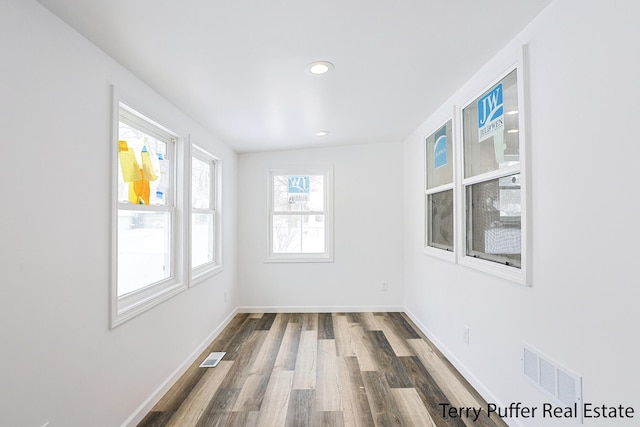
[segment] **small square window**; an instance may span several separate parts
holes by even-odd
[[[520,174],[515,174],[467,186],[467,205],[468,209],[467,222],[467,255],[492,261],[515,267],[520,268],[522,247],[521,240],[521,199]]]
[[[453,190],[448,190],[428,195],[427,197],[428,203],[428,217],[429,219],[427,227],[427,246],[433,247],[450,251],[453,251],[454,245],[454,239]]]

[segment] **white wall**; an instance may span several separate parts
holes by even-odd
[[[638,6],[634,0],[599,1],[557,0],[443,107],[464,103],[499,73],[524,41],[530,45],[533,257],[533,287],[525,288],[423,254],[423,137],[439,126],[439,113],[430,118],[402,145],[394,143],[237,155],[33,0],[4,0],[0,12],[0,124],[4,162],[0,170],[3,191],[0,219],[0,270],[3,274],[0,305],[0,425],[20,426],[112,426],[121,424],[190,354],[239,305],[250,307],[342,308],[403,306],[427,329],[471,380],[500,404],[519,400],[535,407],[545,398],[520,377],[520,353],[523,340],[585,377],[584,399],[595,403],[633,405],[640,411],[637,381],[638,272],[634,264],[639,233],[632,172],[637,169],[640,150],[634,126],[639,113],[640,77]],[[108,329],[111,84],[130,102],[180,134],[190,133],[193,141],[224,158],[224,272],[113,330]],[[314,163],[335,165],[335,263],[326,264],[263,264],[266,212],[264,176],[268,168]],[[462,344],[462,325],[471,327],[471,345]],[[389,292],[379,291],[381,281],[389,281]],[[230,292],[229,303],[223,303],[222,291]],[[539,420],[522,421],[526,425],[540,425]]]
[[[329,309],[342,310],[366,307],[397,308],[403,305],[402,238],[402,143],[386,143],[315,149],[244,154],[239,156],[239,279],[242,306],[297,309]],[[265,263],[268,212],[266,199],[267,173],[269,169],[313,164],[334,165],[334,181],[335,261],[331,263]],[[382,281],[389,282],[389,291],[380,291]]]
[[[635,406],[636,416],[633,420],[587,420],[586,425],[637,425],[640,409],[638,358],[640,347],[637,328],[640,323],[638,270],[636,263],[639,233],[636,174],[640,153],[637,131],[640,91],[640,27],[637,23],[640,7],[635,0],[597,1],[555,0],[539,17],[442,107],[405,141],[405,301],[409,312],[433,335],[461,369],[497,403],[523,402],[527,406],[540,406],[546,398],[527,383],[520,374],[520,358],[523,340],[584,378],[584,401],[599,404]],[[423,207],[423,138],[438,127],[442,111],[450,111],[451,105],[468,102],[515,58],[522,42],[530,45],[530,124],[533,248],[533,287],[527,288],[460,266],[422,254]],[[548,419],[518,420],[527,426],[556,425]],[[471,345],[463,344],[463,325],[470,326]],[[574,420],[556,423],[574,425]]]
[[[236,284],[236,155],[204,130],[33,0],[3,0],[0,10],[0,127],[2,134],[0,245],[1,298],[0,303],[0,426],[41,426],[48,421],[54,426],[118,426],[135,411],[233,311],[237,303]],[[224,272],[116,328],[109,331],[109,266],[111,146],[111,83],[123,98],[181,135],[191,134],[193,141],[224,158]],[[223,304],[222,291],[230,291],[230,302]]]

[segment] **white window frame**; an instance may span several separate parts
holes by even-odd
[[[265,262],[334,262],[333,201],[333,176],[334,170],[333,166],[310,166],[308,167],[297,167],[270,169],[267,173],[267,203],[268,217],[267,222],[268,236],[266,244],[266,253]],[[273,215],[286,215],[289,213],[278,211],[274,211],[273,202],[273,177],[276,175],[322,175],[324,186],[323,190],[324,200],[324,210],[318,212],[310,211],[306,211],[291,213],[296,215],[305,214],[311,215],[318,214],[324,215],[325,227],[325,251],[322,253],[294,253],[286,254],[273,252]]]
[[[447,115],[445,119],[438,121],[439,124],[432,129],[423,140],[423,145],[424,149],[423,156],[425,160],[424,179],[424,225],[424,253],[431,256],[443,259],[450,262],[456,262],[456,255],[459,248],[457,238],[458,231],[456,226],[457,210],[457,204],[456,199],[457,193],[456,182],[458,163],[456,160],[457,150],[457,133],[455,107],[454,108],[454,113]],[[446,126],[450,120],[452,123],[452,137],[450,143],[452,147],[452,157],[450,160],[453,164],[453,178],[451,183],[438,186],[432,188],[428,188],[428,168],[431,166],[427,164],[427,139],[436,132]],[[450,190],[453,190],[453,220],[454,224],[453,231],[453,249],[450,251],[446,249],[428,245],[428,229],[431,219],[431,214],[428,201],[428,196]]]
[[[424,222],[424,254],[446,260],[525,286],[531,286],[531,263],[530,188],[528,172],[529,168],[528,105],[528,83],[527,79],[528,59],[528,46],[523,45],[518,53],[511,56],[512,61],[504,63],[503,72],[475,92],[465,99],[453,98],[453,102],[466,101],[460,109],[453,104],[453,118],[449,116],[445,108],[433,116],[432,123],[438,123],[432,129],[431,135],[452,119],[454,175],[453,184],[427,189],[427,177],[426,150],[423,154],[425,164],[423,190]],[[462,111],[514,70],[517,74],[519,143],[519,164],[467,178],[464,177],[464,149]],[[520,173],[521,195],[521,268],[501,264],[496,262],[467,255],[467,219],[466,190],[468,186],[510,175]],[[427,203],[427,196],[453,188],[454,202],[454,253],[427,245],[428,224],[430,212]],[[426,137],[422,145],[426,149]]]
[[[189,196],[189,259],[190,279],[189,286],[192,287],[213,276],[219,273],[223,270],[222,262],[221,225],[221,171],[222,167],[220,158],[197,146],[192,144],[190,156],[190,164],[192,168],[194,158],[212,165],[210,188],[210,209],[197,209],[193,207],[191,196],[191,180],[189,187],[190,191]],[[213,260],[196,267],[192,266],[192,249],[193,232],[191,224],[193,215],[198,213],[213,214],[213,240],[212,244],[214,253]],[[189,176],[192,180],[191,168]]]
[[[185,176],[182,156],[185,140],[163,126],[141,113],[129,103],[120,100],[114,87],[113,92],[112,164],[111,259],[110,302],[110,327],[113,328],[178,294],[188,288],[184,279],[184,258],[185,254],[184,237],[186,231],[183,214],[184,192],[184,181],[181,177]],[[122,296],[118,296],[117,270],[118,266],[118,211],[127,210],[162,211],[171,212],[171,272],[168,278],[151,284]],[[122,114],[127,121],[155,137],[165,139],[169,137],[172,156],[170,178],[172,190],[166,206],[151,206],[129,205],[118,201],[118,176],[119,172],[118,157],[119,123]]]
[[[459,249],[457,253],[457,261],[462,265],[527,286],[531,285],[530,268],[531,251],[530,247],[529,204],[529,192],[528,165],[529,157],[527,124],[528,112],[527,106],[528,98],[526,69],[527,61],[527,46],[523,45],[519,58],[495,79],[481,89],[466,103],[456,111],[457,123],[458,168],[456,174],[457,204],[459,208],[456,217],[456,226],[458,237],[456,244]],[[464,161],[462,111],[478,99],[481,95],[494,86],[515,69],[517,73],[519,142],[519,164],[466,178],[464,176]],[[468,208],[466,200],[466,191],[469,186],[480,183],[511,175],[520,173],[521,193],[521,264],[520,268],[501,264],[496,262],[467,255],[467,222]]]

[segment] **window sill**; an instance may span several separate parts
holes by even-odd
[[[125,296],[116,299],[115,305],[112,309],[111,324],[111,329],[116,327],[171,298],[187,289],[186,283],[176,283],[167,286],[163,286],[147,296],[142,298],[129,297]]]
[[[456,263],[456,257],[455,252],[428,246],[424,248],[424,254],[430,256],[444,260],[452,263]]]
[[[467,256],[462,256],[459,261],[459,264],[488,274],[490,275],[499,277],[515,283],[522,286],[532,286],[524,268],[517,268],[504,265],[490,261]]]
[[[208,279],[213,277],[221,273],[225,268],[221,265],[216,265],[212,267],[198,268],[193,270],[192,273],[190,282],[189,286],[192,287],[197,285]]]

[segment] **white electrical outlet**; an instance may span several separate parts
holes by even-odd
[[[465,325],[464,328],[464,343],[467,345],[469,345],[470,339],[470,331],[469,327]]]
[[[388,291],[388,282],[384,281],[381,286],[381,291]]]

